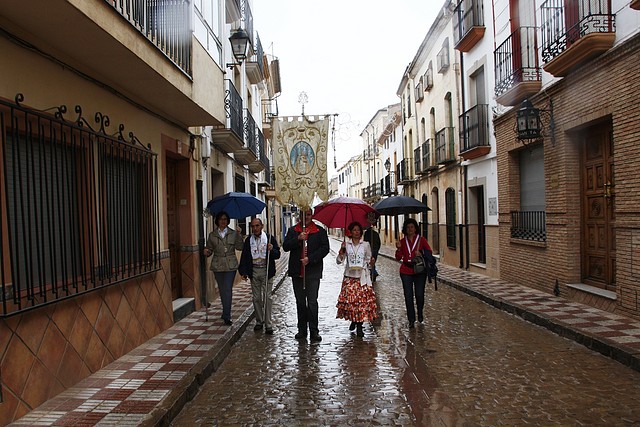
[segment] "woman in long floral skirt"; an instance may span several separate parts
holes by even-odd
[[[363,240],[363,229],[361,223],[353,222],[348,227],[350,237],[343,242],[337,257],[337,263],[341,264],[346,261],[343,281],[337,304],[337,317],[351,321],[350,330],[358,329],[356,333],[360,337],[364,336],[362,325],[366,321],[372,322],[378,316],[376,298],[371,280],[369,267],[376,261],[372,258],[371,246]]]

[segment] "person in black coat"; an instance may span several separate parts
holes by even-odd
[[[318,342],[322,340],[318,326],[318,293],[323,270],[323,260],[330,250],[328,237],[326,231],[312,222],[312,209],[305,209],[300,213],[303,219],[295,226],[289,229],[282,246],[285,251],[291,252],[288,267],[288,274],[292,279],[296,302],[298,321],[298,332],[295,336],[296,339],[307,339],[307,328],[309,329],[311,342]],[[306,247],[303,246],[306,240]]]
[[[276,239],[263,231],[263,224],[260,218],[254,218],[251,222],[251,235],[245,239],[238,268],[238,272],[245,280],[250,279],[256,320],[254,331],[261,331],[264,325],[265,334],[273,334],[271,319],[272,307],[272,295],[273,282],[276,271],[275,260],[280,258],[280,251]]]

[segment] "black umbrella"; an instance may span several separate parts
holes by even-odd
[[[414,198],[407,196],[400,195],[396,196],[392,196],[381,200],[372,206],[377,211],[382,215],[395,215],[406,214],[421,213],[432,210],[428,206]]]

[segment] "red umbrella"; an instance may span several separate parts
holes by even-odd
[[[379,214],[375,209],[360,199],[351,197],[338,197],[316,206],[313,218],[324,224],[330,228],[346,228],[351,222],[358,221],[364,228],[368,227],[367,213],[375,213],[377,218]]]

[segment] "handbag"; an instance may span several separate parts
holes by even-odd
[[[414,274],[420,274],[426,271],[426,264],[425,260],[423,256],[417,256],[413,258],[412,258],[410,262],[413,269]]]

